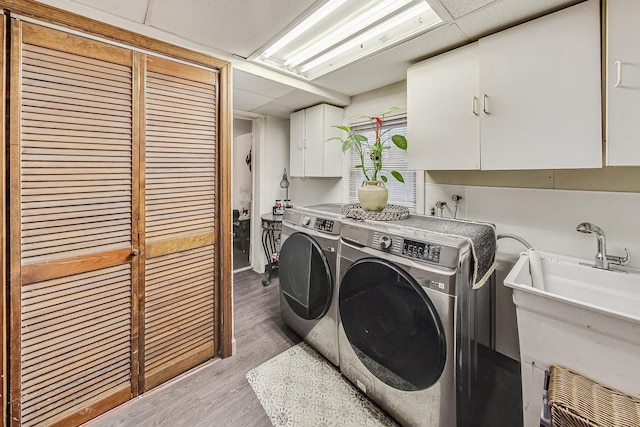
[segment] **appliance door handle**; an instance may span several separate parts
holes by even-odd
[[[477,110],[477,103],[478,99],[475,95],[472,99],[472,113],[476,116],[480,115],[479,114]]]
[[[619,60],[615,61],[615,63],[617,67],[617,79],[615,84],[614,87],[620,87],[622,84],[622,62]]]
[[[488,108],[488,96],[485,94],[483,94],[483,112],[486,114],[490,114]]]

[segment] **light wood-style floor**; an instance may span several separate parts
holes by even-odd
[[[262,276],[250,270],[234,274],[234,301],[235,335],[237,342],[236,355],[201,367],[126,403],[86,425],[93,427],[120,426],[203,426],[272,426],[245,377],[248,371],[299,342],[300,338],[283,324],[280,318],[278,296],[278,278],[274,279],[269,287],[263,287],[261,283]]]
[[[299,342],[300,338],[283,324],[280,317],[278,295],[278,278],[274,278],[270,286],[264,288],[260,282],[264,276],[249,270],[234,274],[234,310],[237,351],[235,356],[204,365],[137,398],[88,423],[84,427],[130,426],[213,427],[227,426],[234,427],[272,427],[270,422],[245,377],[247,372]],[[519,363],[491,351],[486,355],[491,361],[491,375],[485,375],[489,379],[480,394],[485,396],[477,425],[481,427],[522,427],[522,412]]]

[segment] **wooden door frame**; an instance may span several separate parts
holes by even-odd
[[[153,38],[30,0],[0,0],[0,7],[7,13],[11,13],[82,32],[101,38],[114,41],[136,48],[218,70],[218,84],[219,96],[217,120],[216,163],[217,197],[216,224],[214,240],[217,247],[215,263],[215,290],[217,325],[215,346],[218,350],[217,357],[225,358],[232,355],[232,308],[231,213],[231,120],[232,116],[231,103],[231,65],[226,61],[201,53],[160,41]],[[8,207],[4,198],[2,213],[2,253],[3,285],[9,277],[13,284],[19,283],[20,267],[19,263],[20,245],[13,241],[12,247],[5,247],[6,231],[4,227]],[[0,357],[4,375],[3,380],[4,400],[8,391],[6,378],[7,342],[7,336],[3,336],[3,353]],[[12,139],[8,142],[11,148],[10,153],[12,164],[20,160],[18,142]],[[9,219],[13,235],[20,229],[19,215],[11,215]],[[19,182],[8,182],[12,197],[20,196]],[[1,309],[3,323],[7,320],[6,304],[9,300],[4,296]],[[11,272],[4,271],[6,254],[10,256],[11,264]],[[14,129],[19,120],[19,115],[12,114],[11,121]],[[19,301],[11,300],[12,311],[20,308]],[[5,175],[2,176],[1,188],[5,190]],[[1,82],[3,89],[2,93],[6,93],[4,77]],[[13,102],[18,91],[12,90],[11,94]],[[6,167],[3,152],[0,162]],[[14,376],[20,373],[8,371],[9,375]],[[1,134],[6,147],[5,133]],[[13,314],[10,320],[20,319]],[[6,67],[3,58],[0,67]],[[9,83],[16,85],[16,78]],[[6,29],[2,34],[6,39]],[[3,416],[3,425],[7,420]],[[3,102],[1,109],[6,108]]]
[[[2,376],[2,385],[0,403],[3,407],[0,411],[1,416],[0,425],[5,427],[6,423],[6,415],[8,387],[7,378],[7,334],[7,318],[6,303],[7,299],[6,264],[7,260],[6,243],[6,214],[7,210],[6,197],[6,155],[6,125],[5,116],[6,102],[2,102],[0,106],[0,124],[2,131],[0,137],[1,145],[2,149],[0,153],[0,170],[2,170],[2,175],[0,179],[1,204],[0,213],[0,226],[1,230],[0,241],[0,272],[2,279],[2,287],[0,290],[0,321],[1,329],[0,334],[2,341],[0,352],[0,369]],[[7,51],[6,20],[6,16],[3,15],[0,19],[1,56],[0,57],[0,72],[2,76],[6,76],[6,55]],[[6,91],[6,78],[0,79],[0,92],[4,101]]]
[[[231,99],[231,63],[203,53],[197,52],[89,18],[31,0],[0,0],[0,7],[6,12],[13,13],[79,31],[102,38],[119,42],[132,47],[219,70],[219,99],[217,146],[216,178],[218,183],[217,192],[217,207],[216,220],[219,225],[216,229],[215,241],[218,249],[216,259],[216,294],[218,303],[218,341],[219,357],[225,358],[232,355],[232,289],[231,234],[232,230],[231,213],[231,122],[232,118]]]

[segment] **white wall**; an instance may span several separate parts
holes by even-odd
[[[239,136],[234,136],[233,141],[233,162],[232,166],[233,174],[232,199],[232,205],[233,209],[241,210],[242,208],[246,208],[251,200],[252,184],[252,173],[246,163],[246,158],[251,149],[252,141],[252,136],[250,132]]]
[[[261,243],[262,233],[260,215],[271,212],[275,199],[284,199],[285,190],[279,185],[282,178],[283,170],[289,163],[289,120],[267,116],[263,118],[254,120],[254,156],[253,160],[254,192],[254,199],[252,205],[252,250],[251,265],[257,272],[264,272],[264,267],[266,263],[266,259]]]
[[[640,210],[640,194],[598,191],[461,186],[434,184],[425,184],[425,204],[429,206],[439,200],[447,201],[448,206],[445,210],[445,216],[452,216],[450,196],[455,193],[463,197],[457,217],[486,221],[495,224],[498,233],[512,233],[524,237],[535,249],[581,258],[593,262],[596,251],[596,236],[575,232],[577,225],[582,222],[590,222],[604,229],[607,239],[607,253],[614,255],[623,255],[626,247],[631,253],[630,267],[640,268],[640,228],[637,224]],[[511,240],[501,239],[498,244],[497,305],[496,317],[497,329],[496,346],[499,351],[513,358],[519,359],[515,311],[511,298],[511,290],[502,284],[504,277],[514,264],[520,252],[524,250],[523,246]]]
[[[369,116],[378,115],[383,113],[393,107],[398,107],[398,113],[405,113],[407,110],[407,96],[406,92],[407,88],[406,81],[402,81],[376,90],[359,95],[353,96],[351,104],[345,108],[345,119],[354,116],[364,115]]]
[[[301,206],[325,203],[338,203],[345,202],[344,197],[343,182],[346,180],[339,178],[290,178],[291,184],[289,194],[291,200],[294,206]],[[341,161],[344,159],[336,159],[336,161]]]
[[[263,143],[263,150],[260,154],[260,163],[261,169],[260,178],[261,188],[260,195],[261,199],[260,204],[260,211],[263,213],[271,212],[275,199],[285,199],[285,190],[280,187],[280,182],[282,178],[284,169],[289,167],[289,120],[268,116],[266,118],[265,139]]]

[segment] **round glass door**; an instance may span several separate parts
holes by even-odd
[[[446,341],[443,326],[432,302],[418,283],[405,271],[391,262],[376,258],[367,258],[356,261],[347,271],[340,285],[339,306],[342,325],[354,352],[371,373],[388,385],[397,389],[409,391],[422,390],[430,387],[437,382],[443,372],[446,359]]]
[[[278,265],[281,291],[288,304],[297,315],[308,320],[318,319],[326,313],[330,306],[333,289],[332,273],[327,259],[318,243],[309,235],[302,233],[294,233],[286,239],[281,248]]]

